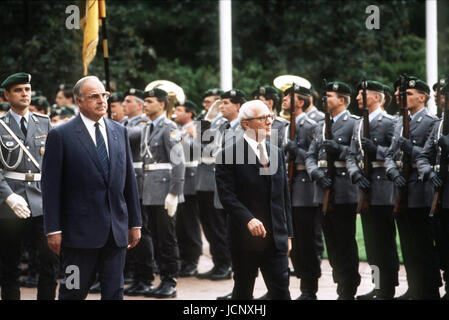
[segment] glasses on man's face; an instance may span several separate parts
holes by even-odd
[[[90,100],[98,101],[100,98],[103,99],[108,100],[111,94],[112,93],[105,91],[107,92],[99,93],[94,93],[87,95],[87,99]]]
[[[275,115],[273,114],[269,114],[267,115],[247,119],[245,119],[249,121],[250,120],[258,120],[262,122],[266,122],[268,120],[273,121],[275,119]]]

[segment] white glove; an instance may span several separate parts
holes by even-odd
[[[14,193],[12,194],[6,198],[5,202],[9,205],[16,215],[20,218],[26,219],[26,218],[30,217],[31,213],[31,212],[25,199],[21,196],[17,194]]]
[[[178,197],[179,196],[168,193],[168,194],[165,200],[165,209],[166,209],[168,214],[170,217],[174,216],[175,213],[177,208],[178,201]]]

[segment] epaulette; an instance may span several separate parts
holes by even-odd
[[[290,123],[288,120],[281,117],[276,117],[275,120],[279,120],[277,121],[285,123]]]
[[[35,112],[32,112],[32,114],[40,117],[47,118],[49,119],[49,116],[48,115]]]
[[[428,114],[425,115],[429,117],[433,120],[435,120],[439,119],[436,115]]]
[[[396,118],[394,116],[389,114],[385,112],[386,113],[382,113],[383,117],[386,118],[391,119],[389,120],[393,120]]]
[[[356,115],[352,114],[351,113],[350,117],[357,120],[358,120],[362,118]]]
[[[310,117],[306,117],[306,120],[310,123],[314,125],[318,124],[316,123],[318,122],[314,120],[309,118]]]

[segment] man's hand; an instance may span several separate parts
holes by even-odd
[[[131,249],[135,247],[137,245],[141,238],[141,229],[139,228],[132,228],[128,230],[128,244],[127,249]]]
[[[353,179],[354,183],[356,183],[360,189],[365,190],[369,190],[370,188],[370,181],[360,172],[358,171],[354,173]]]
[[[287,256],[289,255],[292,249],[292,238],[288,238],[288,247]]]
[[[49,247],[52,251],[58,255],[60,255],[61,244],[62,240],[62,233],[58,233],[56,234],[48,235],[47,238],[47,243]]]
[[[288,139],[288,141],[284,148],[287,152],[292,155],[296,155],[297,148],[297,144],[296,141],[295,141]]]
[[[255,218],[253,218],[248,222],[247,226],[252,236],[265,238],[266,234],[266,231],[261,221]]]
[[[318,183],[323,189],[326,189],[332,186],[332,180],[328,177],[327,176],[323,170],[318,168],[319,169],[315,169],[311,174],[312,179]]]
[[[29,218],[31,214],[31,212],[25,199],[21,196],[15,193],[13,193],[7,197],[5,201],[19,218],[24,219]]]
[[[408,139],[405,138],[401,136],[400,138],[399,136],[398,142],[401,150],[408,155],[410,155],[411,157],[413,150],[413,146],[412,142]]]
[[[179,196],[168,193],[165,200],[165,207],[164,207],[167,211],[168,215],[171,217],[173,217],[176,212],[177,207],[178,203],[178,197]]]
[[[428,179],[431,183],[434,188],[437,189],[441,188],[443,184],[443,182],[439,176],[433,171],[431,171],[429,175]]]
[[[186,132],[192,137],[195,137],[196,135],[196,130],[194,125],[190,125],[185,128]]]
[[[393,168],[387,172],[387,176],[390,180],[394,182],[394,185],[398,188],[402,188],[406,186],[407,182],[403,176],[401,175],[397,169]]]
[[[337,142],[334,140],[324,140],[323,143],[323,145],[327,153],[333,154],[338,156],[341,152],[341,150],[342,146]]]
[[[447,152],[449,149],[449,137],[447,136],[442,135],[439,139],[438,142],[438,144],[444,152]]]
[[[374,142],[370,139],[363,137],[362,136],[361,141],[362,147],[364,152],[368,154],[372,161],[376,159],[377,150],[377,147]]]

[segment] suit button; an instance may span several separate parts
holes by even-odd
[[[27,149],[29,149],[29,146],[26,146]]]
[[[344,172],[342,172],[342,176],[345,176],[347,174]]]
[[[29,157],[27,160],[30,161],[31,161]]]

